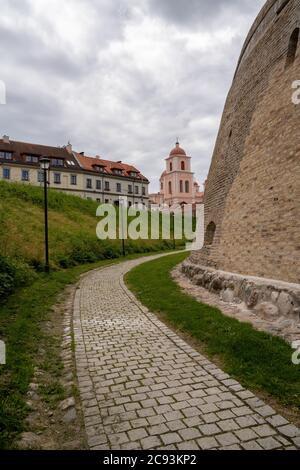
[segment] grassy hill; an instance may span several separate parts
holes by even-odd
[[[57,383],[65,371],[61,369],[60,338],[53,335],[51,331],[45,332],[45,322],[53,321],[53,307],[66,285],[76,283],[83,272],[117,262],[121,254],[121,244],[120,240],[103,242],[96,238],[96,228],[98,221],[96,215],[97,203],[49,190],[49,231],[51,270],[49,276],[43,272],[44,262],[44,228],[43,193],[42,188],[4,182],[0,182],[0,339],[6,342],[7,349],[6,366],[0,366],[0,448],[12,449],[17,435],[28,428],[25,419],[31,409],[26,403],[28,386],[33,377],[34,366],[51,375],[47,399],[56,400]],[[173,242],[161,240],[153,241],[143,240],[133,241],[127,240],[126,245],[127,259],[132,259],[145,253],[173,248]],[[41,358],[40,348],[44,351]]]
[[[28,282],[28,278],[36,272],[43,269],[44,261],[44,229],[43,192],[42,188],[16,183],[9,183],[1,181],[0,186],[0,298],[11,291],[11,277],[16,285]],[[54,190],[49,190],[49,242],[51,267],[56,270],[75,266],[81,264],[92,263],[100,260],[118,258],[121,254],[121,244],[120,240],[110,241],[99,241],[96,236],[96,227],[99,220],[96,216],[96,211],[98,203],[62,193]],[[126,240],[126,254],[143,253],[172,249],[172,241],[162,240]]]

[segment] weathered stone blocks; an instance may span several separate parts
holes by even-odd
[[[233,303],[239,303],[244,302],[248,308],[252,310],[260,317],[270,320],[275,320],[282,317],[300,322],[300,286],[284,282],[273,280],[269,280],[220,271],[204,266],[195,265],[188,260],[183,263],[181,268],[183,273],[197,285],[205,288],[214,293],[218,293],[224,302]]]

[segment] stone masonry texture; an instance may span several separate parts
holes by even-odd
[[[124,274],[139,264],[158,257],[154,257],[130,261],[93,271],[82,278],[75,295],[73,324],[76,348],[75,352],[78,381],[88,443],[91,449],[119,450],[160,449],[203,449],[295,449],[299,447],[300,430],[285,419],[196,351],[139,303],[126,287],[123,280]]]
[[[191,261],[196,264],[236,273],[296,283],[300,283],[299,235],[300,225],[300,168],[299,164],[300,150],[300,106],[292,103],[292,83],[300,78],[300,40],[294,62],[286,68],[289,44],[292,34],[300,25],[300,0],[268,0],[256,20],[246,40],[226,103],[211,165],[205,193],[205,223],[207,227],[212,221],[216,227],[213,245],[208,244],[198,253],[192,254]]]

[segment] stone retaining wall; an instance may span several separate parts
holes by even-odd
[[[214,293],[219,294],[221,299],[225,302],[236,303],[244,302],[249,309],[253,310],[260,316],[274,320],[282,316],[300,321],[300,285],[273,280],[242,275],[226,272],[191,263],[189,260],[182,264],[182,272],[196,284],[205,288]]]

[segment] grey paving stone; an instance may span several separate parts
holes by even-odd
[[[223,431],[232,431],[236,430],[240,428],[236,421],[232,419],[228,419],[230,420],[220,421],[219,420],[218,425],[222,430]]]
[[[140,429],[136,429],[128,431],[128,435],[131,441],[138,441],[146,437],[148,437],[148,435],[147,431],[143,428],[138,428]]]
[[[253,427],[253,431],[261,437],[268,437],[273,435],[277,432],[268,425],[266,423],[265,425],[261,425],[256,427]]]
[[[267,450],[271,450],[279,448],[283,445],[280,443],[272,437],[266,437],[268,438],[258,439],[257,442],[263,449]]]
[[[244,450],[251,451],[263,450],[263,448],[255,441],[250,441],[246,442],[242,442],[241,445]]]
[[[225,447],[240,443],[239,442],[239,439],[232,433],[231,432],[227,432],[216,436],[217,441],[221,444],[222,447]]]
[[[249,429],[245,429],[241,430],[235,431],[235,435],[237,436],[239,440],[243,442],[252,440],[258,437],[257,436],[257,435],[253,430]]]
[[[161,446],[161,440],[156,436],[150,436],[141,440],[141,445],[142,449],[147,449],[151,450]]]
[[[289,424],[279,428],[280,433],[284,435],[292,438],[299,437],[300,435],[300,430],[295,426],[291,424]]]
[[[178,432],[184,441],[187,441],[195,439],[200,437],[201,435],[200,431],[196,428],[188,428],[190,429],[184,428],[186,429],[179,430]]]
[[[205,436],[209,436],[214,435],[220,433],[220,428],[219,428],[214,424],[209,424],[205,425],[200,425],[199,428],[201,432],[201,434]]]
[[[165,446],[166,445],[175,444],[181,442],[182,440],[178,433],[169,433],[161,436],[161,438]]]
[[[215,438],[213,437],[204,437],[197,440],[197,441],[199,445],[202,450],[209,450],[218,447],[219,445]]]

